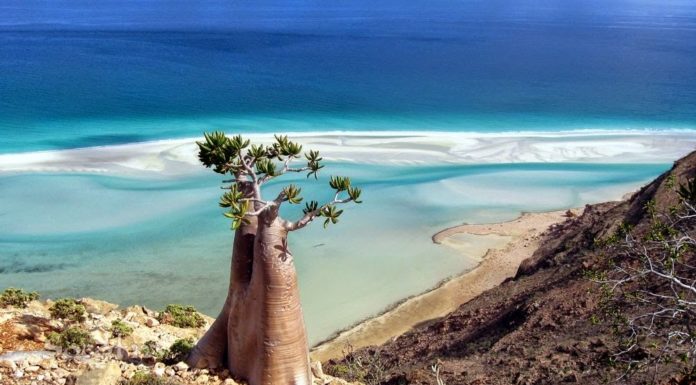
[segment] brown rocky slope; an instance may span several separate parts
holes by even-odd
[[[552,384],[565,383],[597,384],[611,382],[622,374],[621,369],[611,364],[609,358],[616,350],[617,342],[606,323],[596,321],[600,299],[598,284],[587,278],[586,271],[603,267],[596,261],[602,247],[597,241],[612,236],[623,222],[639,230],[649,225],[645,207],[650,200],[657,202],[658,210],[664,211],[678,202],[673,186],[696,176],[696,151],[675,163],[673,168],[623,202],[611,202],[588,206],[583,215],[547,229],[539,250],[521,265],[516,277],[466,303],[447,316],[427,322],[381,347],[359,350],[342,361],[325,363],[328,372],[354,372],[355,356],[362,362],[369,362],[373,374],[362,378],[368,383],[397,384],[437,384],[432,365],[439,364],[441,380],[448,384]],[[659,383],[676,383],[680,377],[676,367],[664,372],[655,380]],[[628,383],[641,383],[646,379],[636,376],[621,380]]]

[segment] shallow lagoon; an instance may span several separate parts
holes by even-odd
[[[408,296],[427,290],[446,278],[474,267],[487,247],[497,247],[502,240],[488,237],[465,239],[468,251],[431,243],[430,237],[440,229],[462,223],[482,223],[513,219],[521,211],[539,211],[563,209],[621,197],[667,169],[669,164],[624,165],[620,164],[526,164],[409,166],[333,163],[316,183],[297,177],[307,198],[329,199],[326,178],[331,174],[351,175],[364,188],[365,204],[347,207],[339,225],[323,229],[320,222],[290,236],[290,245],[296,259],[310,340],[314,343]],[[21,174],[0,176],[0,279],[3,286],[17,286],[40,291],[45,297],[92,296],[125,305],[140,304],[159,309],[168,303],[190,303],[214,317],[222,304],[226,290],[232,233],[217,204],[219,177],[202,170],[191,175],[159,178],[123,177],[88,174]],[[286,208],[285,216],[299,215],[299,207]],[[269,185],[270,194],[281,185]]]

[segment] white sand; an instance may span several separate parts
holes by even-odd
[[[588,131],[484,133],[462,132],[349,132],[293,133],[289,136],[309,147],[320,150],[326,160],[362,163],[389,164],[466,164],[544,162],[650,163],[670,162],[696,149],[696,132],[688,130],[676,131]],[[89,148],[9,154],[0,154],[0,172],[75,172],[123,174],[127,175],[156,173],[163,175],[187,174],[201,171],[196,155],[195,138],[189,138]],[[273,135],[267,134],[245,135],[255,141],[270,143]]]

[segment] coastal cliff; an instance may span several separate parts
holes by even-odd
[[[696,177],[696,151],[675,163],[673,168],[623,201],[588,205],[581,216],[568,218],[565,222],[550,227],[542,236],[540,246],[533,255],[522,263],[515,277],[469,301],[447,316],[422,323],[410,331],[381,346],[350,351],[343,360],[331,360],[324,364],[328,372],[351,372],[356,361],[369,363],[379,376],[367,375],[369,382],[387,384],[430,384],[434,383],[461,384],[546,384],[569,383],[598,384],[617,379],[627,383],[690,383],[681,366],[673,361],[658,362],[655,368],[656,376],[638,373],[631,377],[623,377],[622,368],[613,361],[618,345],[611,325],[596,316],[602,312],[601,286],[588,277],[588,272],[606,270],[610,268],[601,256],[611,251],[603,240],[610,238],[626,225],[639,235],[649,232],[651,223],[646,207],[651,205],[654,212],[669,212],[679,201],[674,186]],[[630,315],[636,308],[624,307],[616,310]],[[690,251],[687,262],[695,258]]]

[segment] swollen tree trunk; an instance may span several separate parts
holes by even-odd
[[[296,272],[291,254],[287,245],[287,231],[278,216],[277,208],[268,210],[260,215],[254,247],[254,262],[252,278],[247,296],[247,310],[253,323],[253,339],[248,346],[254,353],[246,357],[238,357],[230,356],[230,368],[235,370],[235,365],[244,361],[246,372],[244,376],[251,385],[311,385],[311,379],[307,339],[300,301]]]
[[[243,224],[235,233],[232,254],[230,278],[227,297],[219,315],[206,333],[199,341],[187,359],[189,366],[199,368],[214,368],[226,365],[226,359],[234,350],[229,350],[228,345],[235,347],[241,345],[241,336],[239,324],[244,321],[238,316],[245,313],[243,306],[245,294],[252,275],[254,241],[257,229],[257,221],[253,216],[248,224]]]
[[[237,377],[247,380],[250,385],[311,385],[311,380],[306,333],[300,302],[297,278],[292,256],[287,247],[287,231],[278,216],[276,208],[267,210],[240,227],[235,234],[231,276],[228,295],[221,313],[208,331],[196,346],[187,361],[190,366],[199,368],[225,366]]]

